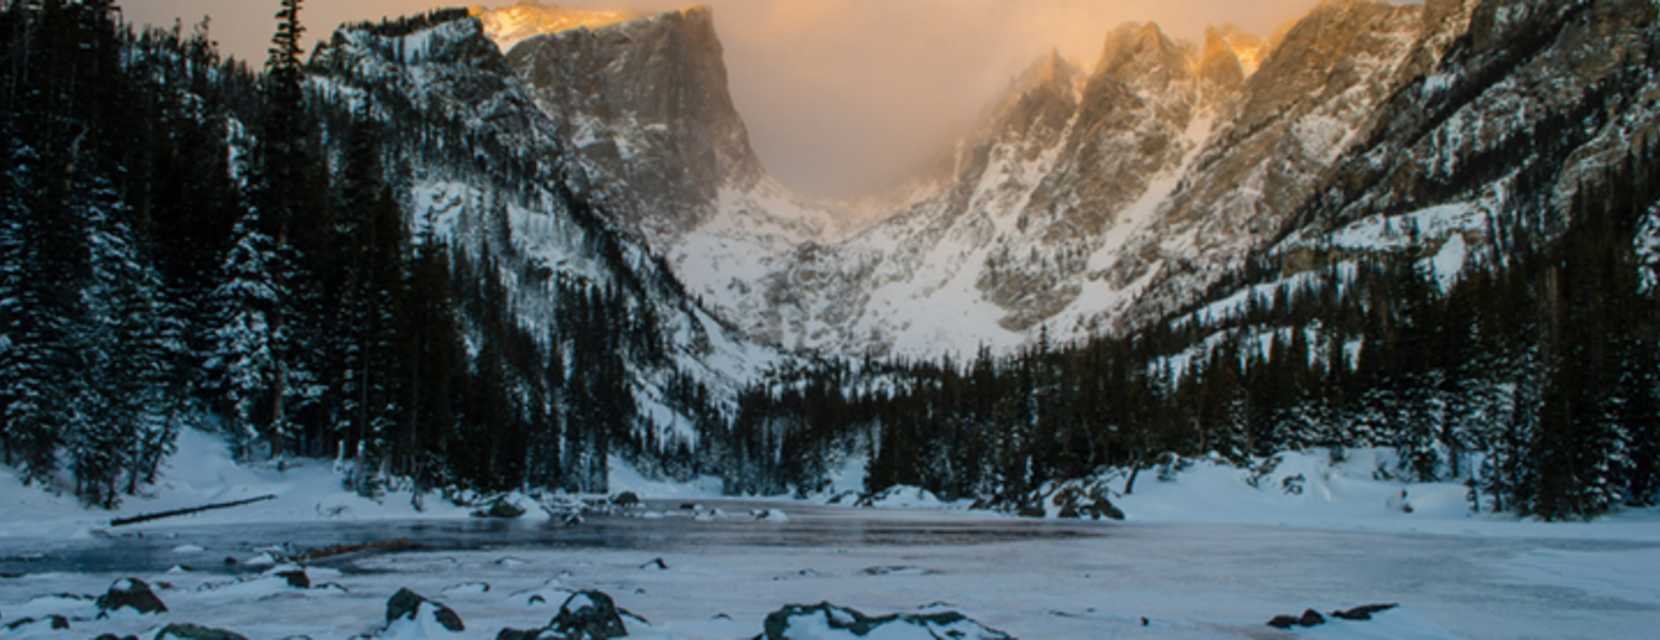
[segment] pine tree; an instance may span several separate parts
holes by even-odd
[[[289,348],[288,337],[278,316],[287,293],[277,276],[280,259],[274,241],[260,230],[261,211],[252,208],[234,230],[235,240],[224,261],[222,281],[212,294],[220,314],[214,330],[214,351],[205,366],[213,377],[213,388],[224,401],[226,434],[238,459],[251,459],[259,439],[272,441],[285,436],[282,414],[271,411],[279,395],[288,392],[281,382],[285,375],[283,357]]]

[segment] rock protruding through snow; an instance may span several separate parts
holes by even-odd
[[[900,640],[910,639],[925,640],[952,638],[963,640],[1013,640],[1008,634],[985,626],[955,611],[927,614],[900,614],[872,617],[856,610],[824,602],[816,605],[790,605],[767,615],[761,640],[774,640],[805,637],[828,639],[879,637]]]
[[[248,640],[246,636],[227,630],[207,627],[194,624],[171,624],[164,628],[155,636],[155,640]]]
[[[152,590],[148,584],[137,578],[124,578],[113,583],[107,592],[96,601],[102,616],[128,608],[145,615],[165,612],[169,609]]]
[[[385,617],[389,630],[401,622],[420,624],[428,620],[434,621],[450,632],[459,632],[465,629],[461,617],[448,607],[438,602],[430,600],[406,588],[402,588],[388,600]]]
[[[617,608],[609,595],[599,591],[590,590],[573,593],[561,607],[559,612],[545,628],[532,630],[504,629],[497,635],[497,640],[519,640],[560,639],[603,640],[628,636],[628,631],[622,619],[623,611]],[[629,614],[637,620],[644,620]]]

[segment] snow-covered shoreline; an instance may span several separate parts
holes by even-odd
[[[1252,487],[1241,469],[1201,461],[1174,475],[1145,472],[1131,495],[1112,497],[1130,516],[1124,523],[1035,520],[963,508],[912,489],[898,492],[868,509],[797,500],[735,500],[718,496],[718,485],[654,484],[622,464],[613,470],[613,489],[638,492],[648,502],[628,515],[576,526],[573,532],[627,539],[553,542],[534,521],[499,530],[467,524],[470,510],[430,498],[421,514],[396,492],[377,504],[346,492],[326,463],[305,463],[287,470],[230,465],[206,434],[187,434],[156,497],[130,501],[120,515],[269,492],[275,501],[98,533],[113,514],[83,510],[68,497],[50,496],[6,478],[7,498],[33,512],[0,522],[0,556],[14,560],[46,547],[50,556],[0,580],[0,626],[35,617],[36,622],[0,632],[6,638],[86,637],[106,632],[155,639],[166,625],[190,623],[234,631],[249,637],[495,638],[502,629],[541,629],[578,590],[599,590],[640,618],[625,618],[631,638],[753,638],[768,616],[790,605],[826,602],[870,615],[962,613],[975,624],[1020,638],[1153,638],[1278,637],[1265,623],[1273,616],[1389,602],[1402,605],[1364,622],[1331,619],[1321,627],[1285,631],[1302,637],[1377,638],[1645,637],[1660,609],[1660,585],[1648,578],[1660,564],[1660,517],[1652,510],[1627,512],[1588,523],[1546,523],[1466,513],[1461,485],[1406,485],[1406,502],[1398,500],[1402,485],[1370,477],[1380,452],[1355,451],[1335,465],[1325,453],[1291,454]],[[266,560],[253,538],[343,526],[374,536],[501,536],[489,549],[435,545],[420,551],[349,556],[306,565],[309,587],[294,587],[276,556]],[[125,611],[101,619],[94,597],[127,577],[151,584],[170,611],[147,616]],[[403,588],[449,606],[467,625],[453,634],[431,620],[387,625],[387,600]],[[167,570],[63,569],[83,549],[120,553],[139,544],[177,567]],[[863,461],[848,460],[830,489],[841,493],[857,487]],[[61,615],[71,630],[51,630],[51,615]],[[748,512],[755,508],[782,512],[760,520]],[[1120,491],[1123,478],[1099,479]]]
[[[1269,526],[1316,530],[1523,538],[1620,540],[1660,543],[1660,509],[1629,509],[1589,522],[1542,522],[1506,514],[1470,513],[1466,487],[1459,483],[1404,483],[1373,478],[1376,467],[1389,464],[1389,450],[1360,449],[1348,451],[1338,463],[1325,451],[1284,454],[1277,466],[1250,485],[1249,472],[1214,460],[1197,461],[1175,474],[1143,473],[1131,495],[1121,495],[1125,479],[1111,473],[1093,480],[1111,491],[1110,499],[1135,523]],[[290,463],[280,470],[268,464],[236,465],[215,435],[187,429],[181,436],[179,452],[167,461],[161,482],[112,511],[85,508],[68,495],[55,495],[21,484],[11,469],[0,467],[0,496],[14,516],[0,519],[0,541],[86,539],[108,530],[112,519],[266,495],[277,496],[268,502],[153,522],[122,530],[161,530],[183,526],[404,521],[450,521],[470,518],[474,507],[453,504],[432,493],[425,497],[422,511],[415,508],[408,490],[394,490],[374,501],[347,491],[327,461],[306,460]],[[649,479],[619,460],[613,460],[610,480],[614,494],[628,491],[648,500],[689,501],[711,504],[769,502],[787,514],[792,505],[829,503],[848,508],[902,509],[920,513],[968,511],[969,501],[944,501],[919,488],[895,488],[864,507],[855,507],[867,461],[857,458],[844,461],[826,491],[805,500],[785,496],[749,498],[724,497],[716,477],[683,484]],[[1013,517],[989,511],[975,511],[965,517],[983,519]],[[547,520],[549,514],[530,508],[524,517]],[[1050,519],[1057,517],[1057,504],[1044,504]]]

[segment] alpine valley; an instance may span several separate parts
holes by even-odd
[[[1099,26],[1101,49],[1089,61],[1042,54],[981,110],[975,125],[886,190],[847,199],[808,195],[768,172],[734,99],[715,9],[562,8],[530,2],[380,18],[308,36],[301,0],[246,0],[278,8],[269,58],[258,71],[218,50],[215,16],[192,27],[140,27],[112,0],[0,1],[0,612],[0,637],[230,638],[255,637],[450,638],[759,638],[1264,637],[1646,637],[1660,606],[1660,481],[1660,3],[1655,0],[1322,0],[1270,34],[1219,23],[1191,39],[1149,22]]]
[[[673,506],[638,512],[639,497],[683,500],[687,526],[725,516],[692,500],[754,498],[875,507],[947,507],[993,518],[997,541],[1073,536],[1057,519],[1187,522],[1215,511],[1268,527],[1320,512],[1330,522],[1463,535],[1465,526],[1558,537],[1562,520],[1647,524],[1625,551],[1653,564],[1660,468],[1660,9],[1656,0],[1324,0],[1271,34],[1219,24],[1188,40],[1152,23],[1106,24],[1094,59],[1039,56],[984,110],[975,128],[891,191],[845,200],[802,194],[767,172],[733,97],[715,10],[701,6],[659,13],[523,4],[452,8],[343,26],[302,50],[302,0],[280,0],[270,59],[260,71],[220,55],[210,27],[135,28],[111,0],[9,0],[0,10],[0,496],[47,516],[0,526],[0,538],[59,538],[59,525],[273,497],[260,513],[273,522],[542,514],[576,528],[584,517],[664,518]],[[828,604],[777,609],[760,637],[1011,637],[973,619],[930,609],[878,618]],[[570,598],[546,627],[497,637],[612,637],[609,620],[673,637],[733,637],[758,625],[672,609],[681,626],[654,626],[598,593],[550,581],[521,586]],[[1091,602],[1065,600],[1032,622],[981,599],[989,621],[1043,637],[1077,637],[1086,622],[1126,633],[1256,637],[1230,620],[1099,617]],[[1621,637],[1660,606],[1654,586],[1572,583]],[[411,592],[370,636],[447,637],[446,608]],[[1410,607],[1377,637],[1439,637],[1456,612]],[[453,561],[510,584],[507,559],[471,557],[496,545],[466,537]],[[936,575],[899,554],[835,579]],[[596,555],[659,549],[648,534],[595,542]],[[386,570],[367,559],[336,570],[351,587]],[[282,547],[267,559],[303,565],[319,551]],[[591,567],[573,569],[587,584],[622,589]],[[756,521],[812,529],[764,506]],[[1379,552],[1411,558],[1416,546],[1390,537]],[[1458,560],[1507,554],[1474,542]],[[1391,579],[1382,596],[1405,599],[1412,583]],[[1262,554],[1297,554],[1232,532]],[[637,593],[685,587],[670,574]],[[180,598],[212,604],[213,583]],[[1565,542],[1537,554],[1591,554]],[[35,617],[92,605],[64,600]],[[1480,589],[1444,595],[1480,603]],[[1181,554],[1143,539],[1161,559]]]

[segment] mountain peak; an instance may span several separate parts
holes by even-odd
[[[496,8],[487,8],[480,5],[469,6],[469,12],[483,24],[486,35],[498,44],[503,52],[509,51],[520,42],[535,36],[582,28],[592,29],[603,28],[642,17],[639,13],[629,11],[573,9],[543,4],[535,0],[522,0],[517,4]]]
[[[1161,85],[1187,72],[1189,59],[1182,46],[1172,39],[1155,23],[1127,23],[1108,33],[1101,55],[1094,74],[1126,82],[1135,82],[1145,78],[1154,80]]]
[[[1024,93],[1038,87],[1053,86],[1062,86],[1071,87],[1078,82],[1081,71],[1055,48],[1041,56],[1030,65],[1015,80],[1013,93]]]
[[[565,126],[587,169],[620,178],[653,197],[617,214],[653,233],[674,234],[693,227],[706,217],[721,187],[748,188],[765,175],[749,143],[747,130],[730,97],[723,51],[709,7],[695,7],[629,18],[611,11],[596,21],[526,39],[508,50],[508,63],[531,84],[538,104]],[[565,10],[521,4],[508,11],[554,17],[543,24],[559,25]]]
[[[1232,24],[1207,27],[1203,52],[1201,56],[1201,66],[1205,65],[1211,59],[1224,56],[1230,57],[1239,63],[1244,78],[1253,75],[1267,54],[1267,43],[1263,38]]]

